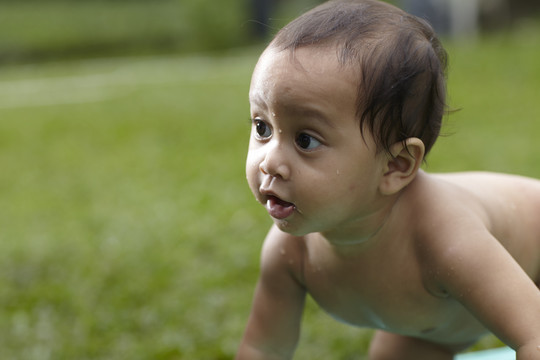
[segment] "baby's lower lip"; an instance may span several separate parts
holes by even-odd
[[[284,219],[288,217],[293,213],[295,209],[295,204],[284,201],[274,196],[269,196],[266,203],[266,208],[268,212],[273,218],[280,219]]]

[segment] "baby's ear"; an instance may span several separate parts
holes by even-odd
[[[409,138],[404,141],[397,142],[390,147],[390,152],[387,156],[383,176],[379,188],[380,192],[384,195],[391,195],[398,192],[409,184],[414,178],[423,160],[425,152],[425,147],[422,141],[417,138]]]

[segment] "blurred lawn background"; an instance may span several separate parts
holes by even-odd
[[[263,209],[255,203],[245,183],[244,161],[250,125],[247,98],[251,71],[263,46],[250,36],[251,18],[245,3],[231,0],[213,1],[0,1],[0,199],[0,354],[1,359],[232,359],[246,323],[257,274],[260,245],[271,222]],[[540,21],[532,18],[506,30],[482,35],[474,41],[445,40],[450,57],[449,81],[450,105],[461,110],[448,117],[445,133],[428,157],[427,171],[487,170],[516,173],[540,178],[540,105]],[[359,359],[365,353],[371,331],[341,326],[308,301],[298,359]],[[275,28],[298,14],[310,1],[300,1],[280,6]],[[479,347],[498,344],[493,338],[487,338]]]

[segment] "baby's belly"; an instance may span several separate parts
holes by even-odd
[[[414,337],[449,346],[473,343],[488,332],[484,326],[475,318],[459,303],[451,299],[433,298],[427,300],[411,301],[384,299],[368,304],[363,300],[355,304],[351,303],[347,304],[343,303],[339,306],[329,306],[322,301],[315,299],[324,310],[337,320],[354,326],[378,329],[402,335]]]

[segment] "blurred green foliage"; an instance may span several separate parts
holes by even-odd
[[[271,221],[250,193],[245,182],[244,163],[249,131],[247,95],[250,75],[260,49],[249,49],[220,56],[192,56],[57,62],[0,68],[0,199],[0,355],[0,359],[232,359],[243,332],[257,275],[260,246]],[[45,1],[0,0],[0,56],[5,61],[222,49],[250,42],[250,18],[245,2],[229,0]],[[469,43],[450,43],[449,104],[461,110],[449,116],[444,132],[428,158],[427,171],[489,170],[516,173],[540,178],[540,108],[536,105],[540,89],[540,22],[532,21],[511,32],[491,35]],[[342,325],[327,316],[309,298],[298,355],[298,359],[363,359],[372,331]],[[283,2],[270,26],[271,33],[313,1]],[[499,343],[491,336],[478,346],[484,347]]]
[[[0,68],[0,199],[0,358],[20,360],[77,359],[232,359],[245,326],[258,273],[258,259],[262,241],[271,222],[263,208],[254,200],[245,182],[244,165],[250,125],[247,97],[250,75],[261,49],[246,49],[218,57],[194,56],[57,62]],[[450,43],[449,104],[462,110],[450,116],[444,131],[453,135],[440,138],[429,157],[426,170],[434,172],[469,170],[487,170],[516,173],[540,178],[540,152],[537,145],[540,132],[540,108],[536,105],[540,87],[540,23],[533,22],[509,33],[489,36],[470,43]],[[372,331],[347,326],[330,318],[308,299],[297,359],[363,359]],[[487,347],[500,343],[490,336],[478,346]]]
[[[4,62],[81,57],[96,57],[155,53],[186,52],[219,50],[244,45],[252,40],[250,25],[250,9],[245,0],[155,0],[151,1],[117,0],[87,0],[27,1],[2,0],[0,4],[0,62]]]

